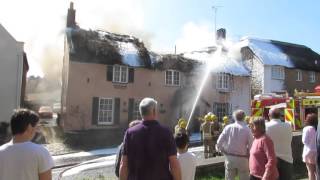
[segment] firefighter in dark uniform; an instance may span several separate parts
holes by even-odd
[[[183,118],[180,118],[177,125],[175,127],[175,134],[177,134],[179,132],[186,132],[186,130],[187,120]]]
[[[228,116],[224,116],[223,119],[222,130],[229,124],[229,120]]]
[[[216,144],[219,136],[221,132],[221,128],[220,123],[219,123],[217,118],[216,115],[212,114],[210,114],[210,120],[212,124],[213,135],[212,139],[213,139],[212,143],[213,153],[214,158],[217,154],[218,155],[215,149]]]
[[[209,157],[213,156],[213,127],[211,122],[210,115],[206,114],[204,118],[204,122],[201,124],[200,129],[202,135],[201,136],[202,141],[203,139],[204,151],[204,156],[205,158],[209,158]]]

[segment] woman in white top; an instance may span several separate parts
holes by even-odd
[[[304,163],[305,161],[306,165],[308,172],[309,180],[315,180],[316,178],[316,161],[317,155],[316,142],[317,121],[317,115],[313,113],[309,114],[308,114],[304,123],[305,123],[305,127],[303,128],[302,141],[304,145],[302,157]]]

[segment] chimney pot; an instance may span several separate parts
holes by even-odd
[[[217,41],[225,40],[226,38],[226,29],[222,28],[221,28],[217,30],[217,36],[216,34],[217,38],[216,36]]]

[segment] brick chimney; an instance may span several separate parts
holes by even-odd
[[[219,42],[226,39],[226,30],[227,29],[221,28],[217,30],[216,34],[216,38],[217,42]]]
[[[70,6],[68,10],[67,16],[67,20],[66,27],[68,27],[75,28],[76,26],[75,18],[76,12],[73,7],[73,2],[70,2]]]

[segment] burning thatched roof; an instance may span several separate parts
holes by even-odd
[[[194,70],[195,67],[200,65],[200,62],[198,61],[186,58],[181,55],[171,54],[164,54],[166,55],[161,55],[155,63],[155,68],[158,69],[162,70],[169,69],[173,69],[178,70],[184,72],[189,72],[193,70]]]
[[[214,72],[220,72],[229,73],[233,75],[240,76],[248,76],[250,75],[249,71],[245,68],[241,62],[239,62],[233,58],[228,57],[227,55],[228,51],[225,47],[221,47],[221,54],[215,54],[218,48],[214,47],[208,47],[201,50],[194,51],[186,53],[183,54],[184,57],[193,59],[206,63],[211,63],[211,71]]]
[[[186,58],[181,55],[170,55],[172,54],[161,55],[151,52],[149,52],[142,42],[138,39],[132,36],[116,34],[99,30],[97,31],[86,30],[77,28],[68,28],[66,33],[70,51],[71,61],[76,61],[90,63],[107,64],[111,65],[115,64],[126,65],[133,67],[140,67],[163,70],[168,69],[175,69],[184,72],[191,71],[195,66],[200,64],[199,62]]]
[[[98,30],[99,31],[94,31],[81,29],[67,28],[67,36],[70,49],[71,60],[76,61],[91,63],[110,64],[119,64],[131,66],[136,67],[142,67],[151,68],[151,60],[148,51],[142,42],[138,39],[134,37],[126,35],[121,35]]]

